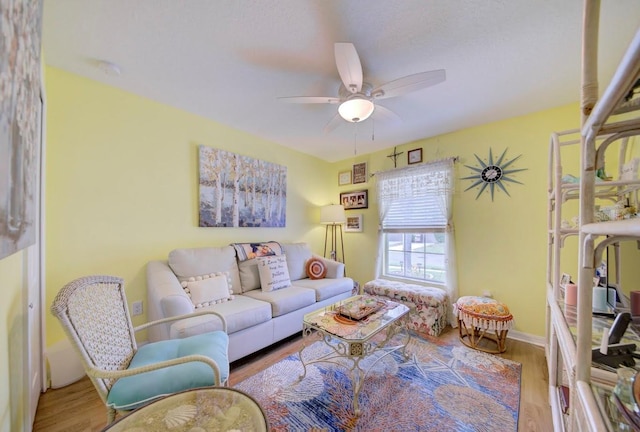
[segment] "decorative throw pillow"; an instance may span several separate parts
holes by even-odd
[[[260,280],[263,293],[291,286],[291,284],[285,255],[279,256],[257,258]]]
[[[231,244],[236,251],[239,262],[259,257],[268,256],[278,256],[283,255],[283,249],[279,242],[272,241],[267,242],[247,243],[235,243]]]
[[[182,287],[190,298],[196,309],[208,306],[214,304],[221,303],[232,300],[234,297],[228,272],[219,272],[202,276],[192,277],[181,283]]]
[[[324,279],[327,273],[327,268],[323,261],[317,258],[312,258],[307,261],[306,268],[306,272],[309,278],[314,280],[317,279]]]

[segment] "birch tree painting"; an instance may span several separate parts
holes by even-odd
[[[24,0],[0,0],[0,201],[0,259],[35,243],[38,190],[40,177],[41,113],[41,33],[42,1]]]
[[[201,145],[199,151],[199,226],[204,227],[284,227],[286,220],[286,167],[237,154]]]

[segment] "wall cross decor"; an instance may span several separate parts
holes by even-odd
[[[388,158],[392,158],[394,163],[394,168],[398,167],[397,166],[397,160],[398,156],[399,156],[405,152],[399,152],[399,154],[396,150],[396,147],[394,147],[393,153],[389,155],[387,155]]]

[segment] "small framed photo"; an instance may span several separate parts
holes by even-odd
[[[339,186],[352,184],[351,183],[351,171],[343,171],[345,172],[340,172],[338,175],[338,182]]]
[[[422,148],[419,148],[408,151],[408,164],[414,164],[422,162]]]
[[[560,283],[560,285],[564,287],[566,284],[570,283],[571,279],[571,276],[568,274],[563,273],[561,276]]]
[[[363,219],[363,214],[356,214],[354,215],[348,215],[346,218],[346,223],[344,231],[347,232],[363,232],[363,227],[362,223]]]
[[[368,190],[361,190],[350,192],[340,193],[340,202],[343,206],[345,210],[356,209],[363,209],[368,208]]]
[[[353,173],[353,184],[364,183],[367,181],[367,164],[368,163],[364,162],[362,163],[354,164],[352,169]]]

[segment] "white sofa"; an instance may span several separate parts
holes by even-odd
[[[148,319],[153,320],[193,313],[196,308],[180,283],[192,277],[221,272],[228,272],[234,299],[222,303],[212,304],[197,310],[213,310],[223,315],[227,322],[229,338],[229,361],[236,360],[301,331],[303,315],[351,296],[354,284],[352,279],[344,276],[344,264],[313,255],[307,243],[281,244],[292,286],[268,292],[261,290],[256,259],[240,261],[233,246],[180,249],[173,250],[166,261],[150,261],[147,267],[147,285]],[[156,325],[148,330],[149,341],[184,337],[218,329],[220,321],[204,316],[198,316],[163,325]],[[306,262],[313,257],[320,259],[327,268],[326,278],[310,280],[306,273]]]

